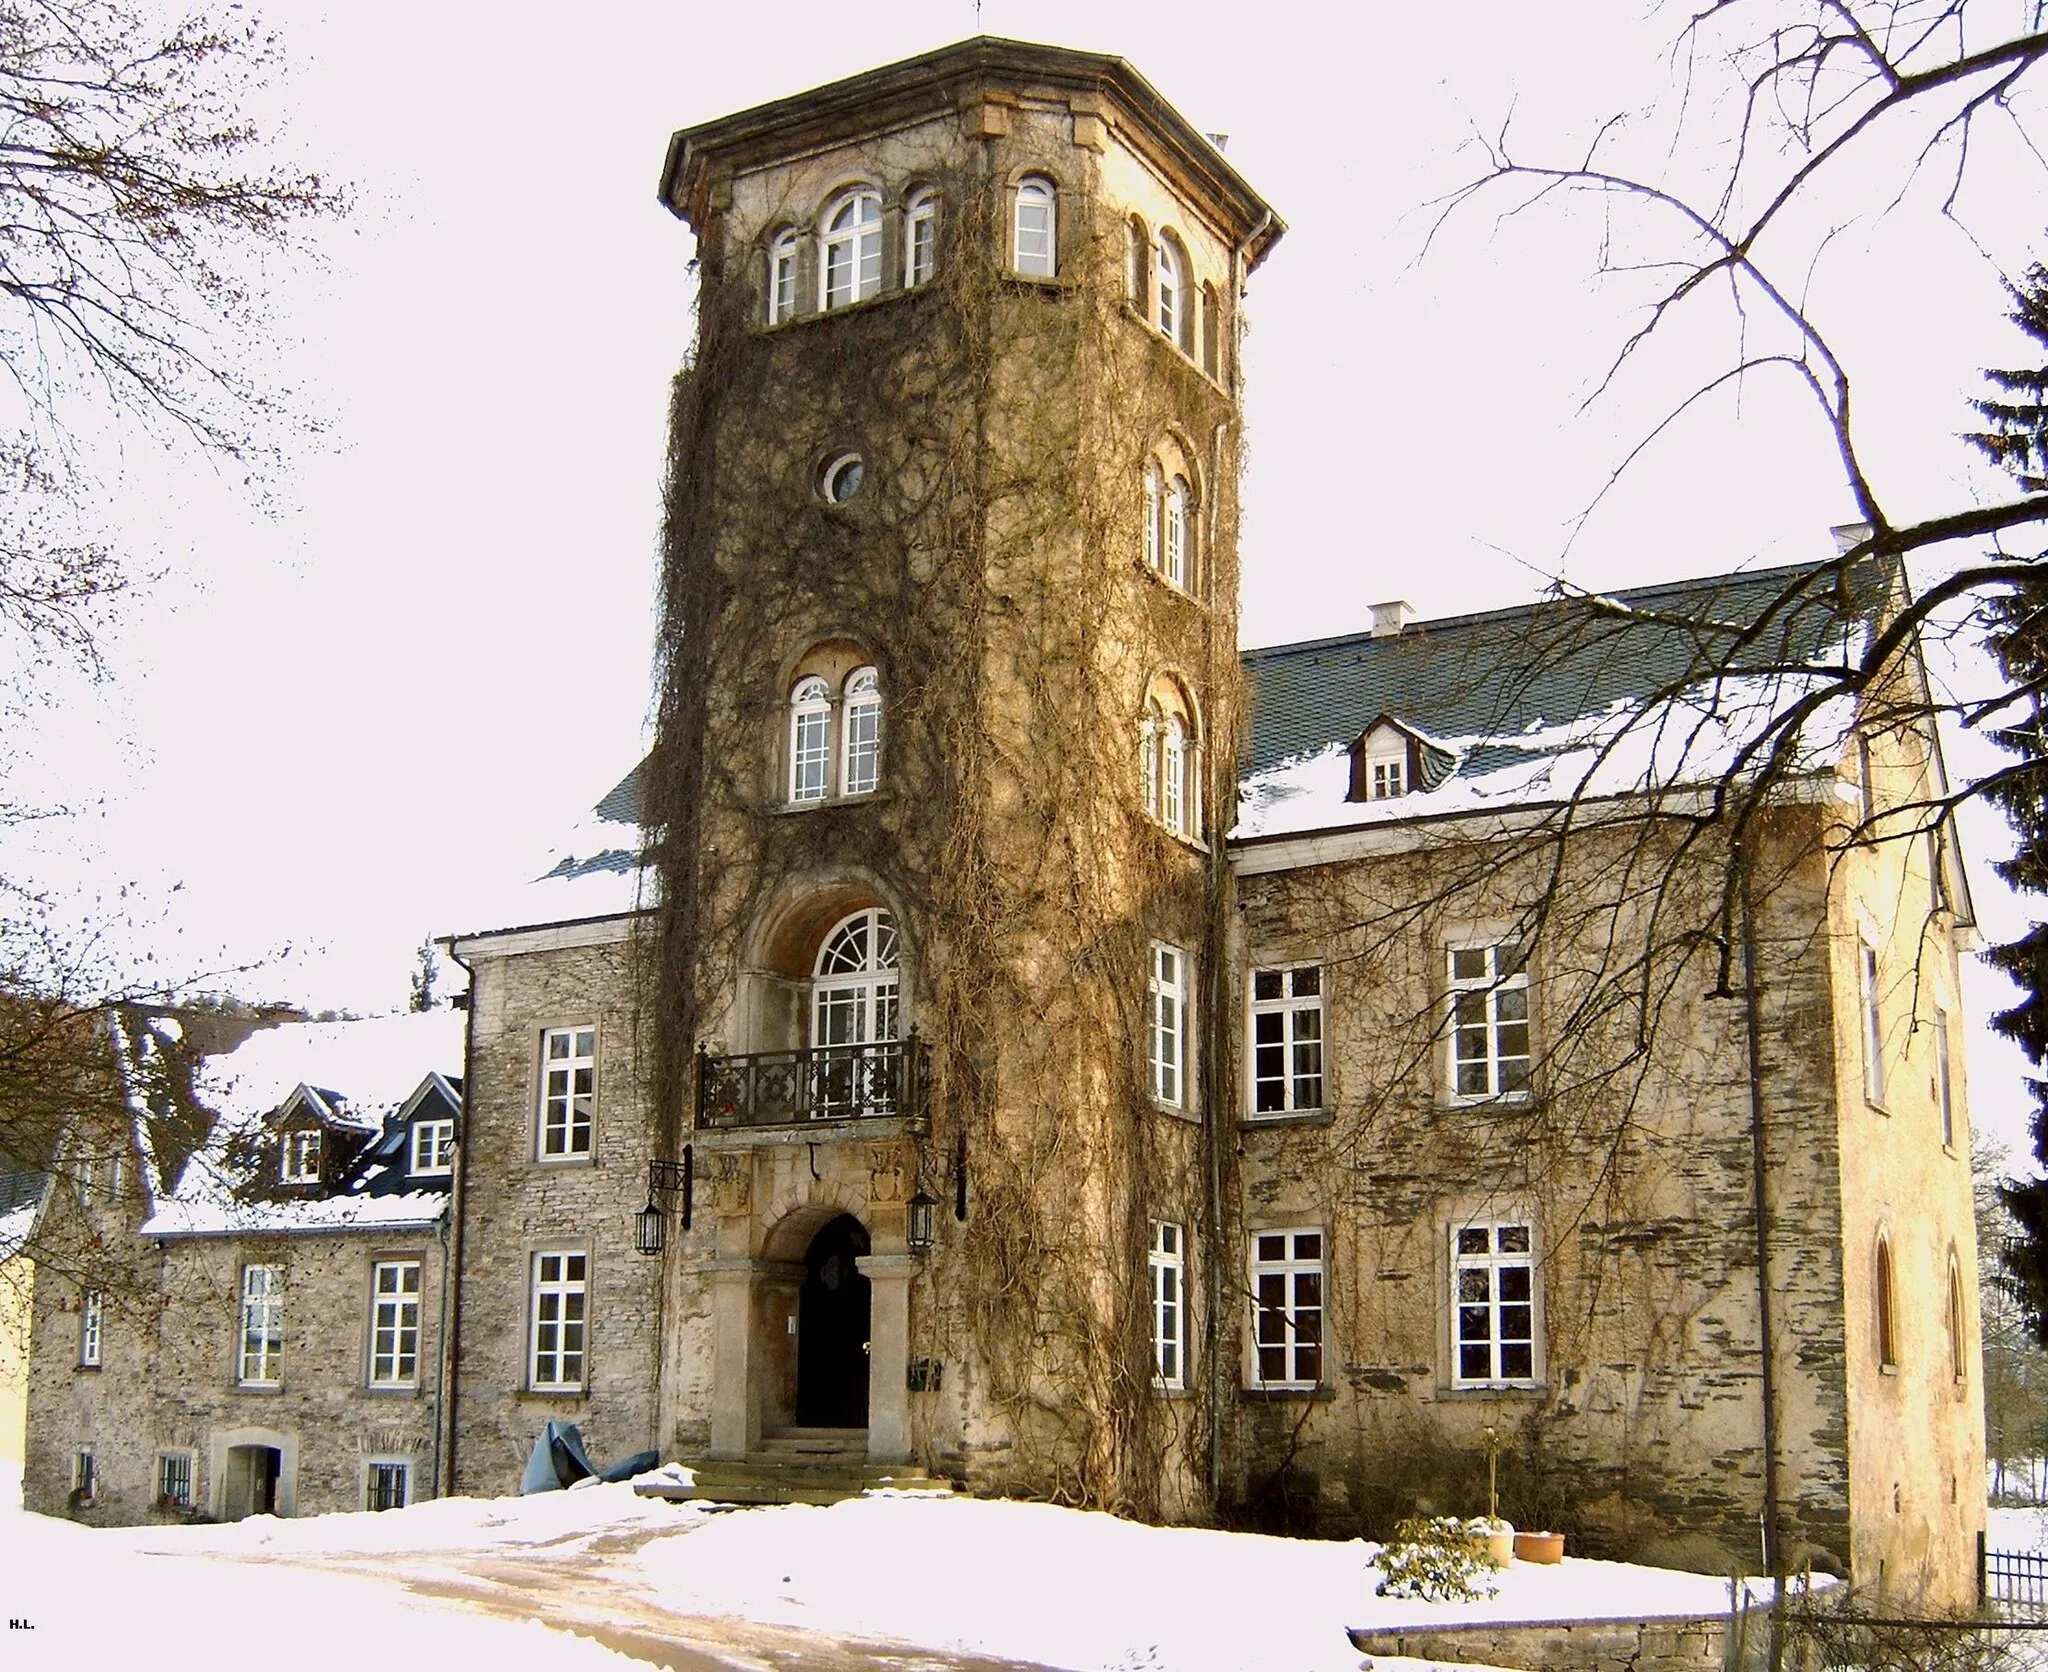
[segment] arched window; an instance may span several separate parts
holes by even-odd
[[[816,960],[812,991],[812,1046],[820,1048],[889,1042],[899,1037],[899,981],[896,927],[888,911],[870,908],[848,916],[827,935]]]
[[[1161,472],[1157,464],[1147,464],[1144,475],[1144,557],[1147,568],[1157,571],[1161,566],[1160,523],[1163,489]]]
[[[876,668],[870,666],[856,669],[845,682],[842,712],[842,745],[841,794],[850,796],[870,793],[878,786],[882,709]]]
[[[789,799],[795,803],[823,800],[829,792],[831,702],[828,685],[822,677],[811,676],[798,681],[791,694]]]
[[[1886,1368],[1896,1368],[1899,1362],[1896,1321],[1896,1301],[1893,1257],[1888,1238],[1880,1236],[1876,1249],[1875,1272],[1875,1293],[1877,1348],[1880,1365]]]
[[[936,194],[928,188],[914,193],[905,206],[904,284],[906,288],[915,288],[929,281],[935,270]]]
[[[1190,534],[1188,510],[1189,493],[1186,481],[1176,476],[1166,487],[1163,510],[1162,573],[1169,582],[1184,589],[1188,586],[1191,566],[1189,562]]]
[[[1197,730],[1186,700],[1170,680],[1155,681],[1141,724],[1141,799],[1146,813],[1178,837],[1198,838],[1201,830],[1200,754]]]
[[[799,236],[795,229],[789,229],[776,238],[771,246],[769,272],[768,321],[771,325],[793,318],[796,309]]]
[[[1160,333],[1178,344],[1181,334],[1185,276],[1179,252],[1168,235],[1161,232],[1156,245],[1157,322]]]
[[[1967,1381],[1964,1295],[1960,1263],[1953,1246],[1949,1253],[1946,1315],[1952,1379],[1958,1386]]]
[[[1018,274],[1037,277],[1051,277],[1056,275],[1056,202],[1054,189],[1050,182],[1036,176],[1027,178],[1017,187],[1014,214],[1013,267]]]
[[[828,311],[876,295],[881,285],[882,235],[880,197],[875,190],[863,188],[842,195],[828,208],[822,228],[821,306]]]

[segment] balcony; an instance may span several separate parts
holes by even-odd
[[[815,1122],[921,1116],[924,1112],[929,1052],[913,1032],[907,1040],[720,1057],[699,1050],[696,1124],[699,1129],[736,1129],[803,1126]]]

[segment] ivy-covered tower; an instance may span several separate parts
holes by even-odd
[[[642,989],[665,1152],[692,1163],[694,1218],[665,1254],[662,1431],[679,1452],[734,1460],[788,1445],[920,1461],[975,1483],[1171,1514],[1201,1505],[1209,1477],[1214,1188],[1206,1118],[1219,1101],[1196,1018],[1213,1015],[1241,700],[1236,643],[1240,296],[1282,225],[1221,154],[1122,60],[984,37],[676,134],[660,191],[698,238],[699,336],[673,399],[657,741],[647,796],[662,892]]]

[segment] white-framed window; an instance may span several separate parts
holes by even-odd
[[[1055,189],[1049,181],[1036,176],[1020,181],[1015,194],[1013,250],[1013,268],[1019,275],[1052,278],[1056,273],[1057,212]]]
[[[1156,463],[1148,463],[1144,472],[1144,558],[1147,568],[1157,572],[1161,567],[1160,517],[1164,493],[1162,472]]]
[[[104,1300],[102,1291],[96,1287],[85,1289],[81,1297],[79,1362],[82,1367],[99,1367],[102,1363],[104,1317]]]
[[[1885,1079],[1883,1059],[1883,1028],[1878,951],[1868,940],[1858,939],[1858,958],[1859,1007],[1862,1020],[1865,1095],[1868,1101],[1879,1109],[1885,1105]]]
[[[1323,1232],[1318,1228],[1256,1231],[1251,1236],[1251,1280],[1253,1315],[1251,1378],[1255,1387],[1311,1389],[1321,1381],[1324,1307],[1323,1288]]]
[[[1148,1077],[1152,1097],[1161,1104],[1178,1108],[1186,1103],[1187,1045],[1190,1030],[1187,1009],[1187,953],[1175,946],[1154,941],[1150,946],[1148,981]]]
[[[72,1492],[80,1503],[91,1504],[96,1498],[98,1479],[94,1452],[91,1446],[83,1446],[74,1451],[72,1477]]]
[[[1254,969],[1251,976],[1250,1044],[1252,1071],[1252,1114],[1265,1116],[1324,1108],[1323,1023],[1323,969],[1318,963],[1287,967]]]
[[[791,693],[790,734],[790,800],[795,804],[822,800],[829,794],[831,704],[830,689],[823,677],[812,675],[799,680]]]
[[[1369,797],[1373,800],[1397,798],[1408,793],[1411,787],[1408,780],[1408,746],[1403,738],[1382,736],[1374,737],[1367,749],[1368,783]]]
[[[1454,1095],[1460,1100],[1527,1097],[1530,1083],[1529,995],[1525,953],[1510,943],[1449,948],[1451,1045]]]
[[[1172,1391],[1185,1387],[1185,1235],[1182,1225],[1170,1222],[1153,1222],[1148,1262],[1151,1282],[1154,1385]]]
[[[904,282],[906,288],[915,288],[929,281],[935,270],[937,195],[928,188],[914,194],[907,203],[905,213]]]
[[[1935,1062],[1935,1084],[1941,1141],[1945,1148],[1954,1149],[1956,1136],[1950,1053],[1948,1012],[1943,1008],[1936,1006],[1933,1019],[1933,1042]]]
[[[411,1502],[411,1466],[409,1461],[394,1459],[370,1459],[365,1464],[365,1509],[374,1512],[405,1508]]]
[[[771,245],[769,269],[768,321],[772,326],[793,318],[796,311],[799,249],[799,233],[794,229],[788,229],[778,236]]]
[[[882,283],[882,224],[879,192],[862,187],[844,194],[829,205],[822,222],[820,278],[822,308],[828,310],[844,307],[877,294]]]
[[[169,1451],[156,1454],[156,1496],[160,1505],[173,1508],[189,1509],[193,1502],[194,1457],[190,1451]]]
[[[1185,481],[1176,476],[1167,486],[1163,510],[1163,575],[1170,583],[1185,590],[1189,583],[1190,566],[1188,556],[1190,544],[1189,491]]]
[[[1186,306],[1184,266],[1180,254],[1173,241],[1163,231],[1156,240],[1155,255],[1157,307],[1156,320],[1160,333],[1177,344],[1181,341],[1182,311]]]
[[[885,909],[867,909],[845,918],[825,939],[816,962],[812,993],[813,1007],[812,1046],[852,1046],[898,1039],[900,984],[897,933],[893,918]]]
[[[1471,1222],[1454,1227],[1451,1234],[1453,1302],[1453,1386],[1535,1384],[1537,1349],[1533,1227],[1527,1219]]]
[[[289,1131],[284,1136],[282,1152],[282,1181],[288,1184],[319,1183],[321,1175],[322,1132],[316,1128]]]
[[[373,1387],[413,1387],[418,1380],[421,1304],[421,1263],[416,1260],[379,1261],[373,1265],[370,1382]]]
[[[582,1388],[585,1376],[587,1313],[587,1254],[579,1250],[542,1251],[533,1257],[529,1367],[531,1388],[544,1390]]]
[[[1168,715],[1160,732],[1160,818],[1168,829],[1178,834],[1187,834],[1186,799],[1187,744],[1184,724],[1178,715]]]
[[[542,1159],[589,1156],[592,1151],[594,1104],[595,1030],[587,1026],[546,1029],[543,1036],[543,1079],[539,1129],[539,1154]]]
[[[274,1386],[282,1381],[282,1365],[284,1284],[284,1268],[270,1265],[251,1265],[244,1267],[242,1275],[237,1381],[244,1386]]]
[[[413,1177],[451,1175],[453,1168],[455,1122],[451,1117],[417,1121],[412,1128],[409,1172]]]
[[[878,787],[882,709],[877,670],[872,666],[856,669],[845,682],[842,712],[841,794],[849,796],[871,793]]]

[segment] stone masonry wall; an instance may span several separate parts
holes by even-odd
[[[453,1490],[489,1495],[514,1490],[535,1437],[549,1418],[576,1422],[600,1464],[665,1444],[656,1430],[656,1360],[661,1318],[660,1263],[633,1249],[633,1217],[647,1201],[647,1161],[656,1154],[654,1128],[642,1094],[627,919],[596,928],[599,944],[546,944],[511,955],[474,955],[464,1141],[458,1163],[463,1309],[456,1343],[453,1406]],[[535,1255],[542,1250],[576,1250],[588,1255],[586,1384],[580,1392],[536,1391],[530,1386],[531,1303]],[[537,1141],[543,1032],[552,1027],[594,1027],[598,1036],[592,1152],[587,1158],[541,1161]]]
[[[1232,1426],[1227,1492],[1257,1515],[1338,1530],[1384,1531],[1403,1512],[1475,1514],[1485,1510],[1487,1429],[1499,1447],[1504,1514],[1572,1534],[1576,1548],[1754,1567],[1762,1493],[1763,1431],[1745,1019],[1740,997],[1716,997],[1711,946],[1677,939],[1670,954],[1640,965],[1651,899],[1601,893],[1649,867],[1640,832],[1575,835],[1530,972],[1537,1095],[1523,1102],[1462,1104],[1450,1094],[1446,947],[1514,938],[1557,856],[1539,843],[1418,841],[1349,863],[1242,878],[1237,992],[1251,967],[1314,960],[1325,966],[1326,1110],[1291,1122],[1240,1121],[1233,1284],[1243,1282],[1245,1238],[1261,1228],[1318,1226],[1327,1234],[1324,1386],[1307,1395],[1245,1392]],[[1779,1414],[1791,1548],[1827,1567],[1848,1560],[1833,1094],[1823,870],[1807,813],[1781,818],[1759,935],[1765,1032],[1785,1045],[1768,1060]],[[1453,1386],[1452,1235],[1460,1223],[1521,1217],[1536,1227],[1538,1371],[1529,1387]],[[1710,910],[1711,866],[1672,872],[1657,904],[1662,935]],[[1252,1379],[1239,1325],[1233,1381]]]

